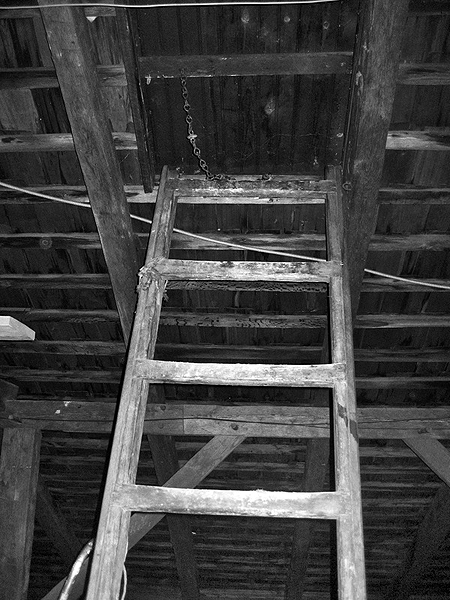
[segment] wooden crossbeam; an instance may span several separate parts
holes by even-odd
[[[166,485],[173,487],[195,487],[205,478],[238,446],[244,441],[245,437],[236,435],[232,437],[217,436],[210,441],[188,461],[184,464],[182,468],[167,481]],[[131,516],[128,543],[130,548],[137,544],[151,529],[157,525],[164,516],[164,513],[137,513]],[[71,598],[75,600],[83,593],[87,570],[87,565],[85,561],[71,591]],[[64,580],[52,589],[42,600],[58,600]]]
[[[309,364],[320,362],[321,346],[309,346],[278,344],[267,346],[235,345],[159,343],[156,347],[157,358],[161,360],[212,362],[274,363],[282,355],[284,364]],[[123,357],[125,352],[125,344],[120,341],[82,341],[78,340],[62,341],[40,341],[31,344],[24,342],[14,342],[8,343],[2,342],[1,349],[4,353],[65,355],[100,356],[116,356]],[[395,349],[371,348],[355,349],[354,353],[356,362],[402,362],[406,363],[415,362],[449,362],[450,348],[446,347],[437,347],[433,348],[405,349],[399,348]]]
[[[350,73],[352,52],[320,52],[300,53],[253,54],[207,55],[171,56],[144,56],[139,58],[139,67],[141,79],[174,78],[179,78],[182,70],[187,77],[245,76],[288,75],[307,75],[346,74]]]
[[[107,274],[0,274],[0,288],[49,289],[111,289],[110,279]],[[426,284],[439,285],[450,287],[450,279],[418,278],[424,285],[412,281],[397,281],[379,277],[368,277],[363,280],[362,292],[424,292],[427,288]],[[179,281],[181,282],[167,282],[167,289],[210,289],[234,291],[258,291],[267,290],[267,283],[262,284],[247,282],[227,282],[220,285],[218,281],[210,285],[206,282]],[[11,314],[19,315],[23,319],[25,314],[29,314],[31,319],[45,319],[45,309],[27,309],[15,307],[6,307]],[[302,284],[281,284],[274,284],[272,291],[303,291],[325,291],[325,288],[317,288]],[[80,311],[76,311],[65,309],[48,309],[47,314],[52,318],[57,318],[58,314],[65,315],[70,319],[72,315],[79,314],[79,319],[83,316]],[[113,311],[89,311],[84,311],[86,318],[95,317],[95,312],[101,320],[103,315],[112,315],[108,318],[114,319]],[[443,293],[446,289],[434,288],[432,293]]]
[[[257,233],[247,234],[211,233],[203,234],[210,240],[204,240],[175,233],[172,245],[172,249],[183,250],[209,250],[231,252],[234,248],[226,247],[223,243],[256,247],[267,251],[272,250],[290,252],[294,254],[301,252],[325,251],[325,237],[320,234],[261,234]],[[101,247],[99,236],[95,233],[67,233],[37,232],[35,233],[6,233],[0,234],[0,247],[30,249],[69,249],[73,248],[90,249],[96,249]],[[370,251],[384,252],[397,251],[442,251],[450,248],[450,235],[442,233],[402,234],[379,234],[373,236],[369,246]],[[144,233],[136,234],[142,249],[147,246],[148,234]]]
[[[431,187],[407,185],[380,188],[377,199],[379,204],[416,204],[420,205],[435,204],[450,204],[450,189],[445,187]],[[189,196],[178,196],[178,204],[215,204],[219,203],[242,204],[252,205],[257,204],[274,204],[273,198],[250,194],[239,197],[200,196],[195,197]],[[49,186],[29,186],[25,189],[74,200],[84,204],[89,202],[85,186],[57,185]],[[325,203],[325,192],[304,190],[294,196],[290,195],[277,197],[276,204],[317,203]],[[29,196],[21,192],[13,191],[0,187],[0,204],[22,204],[26,203],[41,204],[47,204],[52,201]],[[142,185],[126,185],[124,188],[128,203],[155,204],[157,189],[150,193],[145,193]]]
[[[263,405],[226,406],[206,404],[184,404],[172,402],[168,404],[147,405],[143,432],[156,435],[227,436],[243,435],[251,437],[293,437],[313,439],[329,437],[329,407],[310,406],[294,407],[270,407]],[[0,411],[0,424],[7,426],[18,427],[23,426],[47,430],[73,432],[110,431],[114,417],[115,406],[113,402],[73,400],[19,399],[5,402]],[[450,439],[450,408],[401,408],[381,407],[376,408],[358,408],[357,413],[359,434],[362,439],[404,439],[413,438],[416,445],[423,442],[423,438],[431,435],[437,439]],[[237,398],[231,397],[230,402],[238,402]]]
[[[220,75],[242,76],[253,75],[336,74],[346,74],[350,72],[351,52],[333,52],[315,53],[275,54],[227,56],[175,56],[145,57],[141,59],[140,69],[144,79],[148,75],[153,79],[158,78],[179,77],[180,68],[188,69],[188,77],[214,77]],[[54,70],[47,67],[28,67],[26,68],[0,68],[0,89],[45,89],[60,87]],[[402,63],[399,67],[397,83],[405,85],[448,85],[450,81],[450,68],[448,63]],[[124,66],[119,64],[116,65],[100,65],[96,67],[100,85],[106,87],[123,87],[127,85]],[[225,57],[227,64],[222,64]]]
[[[67,133],[37,134],[28,133],[24,134],[11,133],[0,135],[0,153],[17,153],[65,151],[74,151],[75,147],[72,135]],[[450,150],[449,132],[450,128],[446,127],[438,127],[421,130],[396,130],[387,133],[385,149],[396,150],[419,150],[446,151]],[[121,131],[115,131],[111,133],[116,150],[138,150],[135,134]]]
[[[196,326],[209,327],[276,328],[281,329],[304,328],[323,328],[327,322],[327,315],[313,314],[284,315],[256,314],[237,314],[205,312],[186,312],[168,309],[162,312],[161,325],[192,327]],[[26,309],[14,307],[8,307],[9,314],[13,314],[26,323],[37,323],[56,322],[79,323],[112,322],[119,320],[118,313],[113,310],[43,309]],[[413,328],[446,327],[450,326],[450,316],[445,314],[392,314],[381,313],[377,314],[360,315],[356,320],[355,329],[390,329]],[[36,348],[40,347],[47,342],[37,342]],[[397,291],[404,291],[400,285]],[[409,355],[406,350],[405,356]]]
[[[63,561],[66,568],[70,569],[83,546],[71,529],[65,517],[61,511],[54,503],[50,492],[44,479],[41,476],[38,481],[37,489],[36,518],[39,523],[54,546]]]
[[[419,527],[412,545],[407,554],[399,570],[401,574],[391,583],[388,593],[384,596],[384,600],[408,600],[424,582],[430,563],[439,551],[440,548],[444,543],[450,531],[450,488],[444,483],[434,497]]]

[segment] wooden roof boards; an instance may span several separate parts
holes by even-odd
[[[220,240],[324,258],[323,194],[313,186],[297,195],[260,194],[272,174],[291,174],[313,181],[325,176],[325,166],[341,162],[359,6],[354,1],[319,4],[142,9],[131,14],[121,43],[114,9],[92,8],[97,18],[86,25],[106,126],[116,144],[117,167],[130,211],[151,220],[161,169],[167,164],[199,179],[197,200],[180,194],[176,227],[208,235],[210,243],[174,234],[171,256],[182,261],[275,261],[267,254],[221,248]],[[43,426],[35,535],[28,597],[38,600],[66,575],[71,554],[93,536],[113,413],[126,353],[113,289],[124,280],[103,251],[96,222],[90,209],[58,204],[0,188],[0,309],[36,330],[36,342],[5,342],[0,348],[1,376],[19,386],[18,402],[2,395],[2,426]],[[354,333],[359,411],[374,411],[377,432],[360,416],[362,489],[369,599],[402,598],[438,600],[448,595],[450,549],[445,537],[446,496],[440,478],[447,473],[450,341],[449,290],[419,286],[415,281],[395,281],[365,273]],[[449,3],[411,0],[402,34],[399,60],[387,51],[393,69],[398,67],[391,118],[385,123],[386,151],[379,140],[378,173],[371,200],[373,235],[363,235],[369,251],[361,266],[443,286],[449,286],[450,171],[448,167],[449,87]],[[326,308],[324,287],[290,287],[275,281],[268,290],[255,283],[203,282],[201,286],[181,280],[169,284],[156,351],[160,361],[290,364],[301,365],[321,358]],[[92,193],[75,152],[78,115],[70,116],[69,103],[88,81],[70,71],[66,92],[60,88],[38,10],[0,11],[0,180],[85,203]],[[283,439],[265,429],[265,411],[287,414],[298,405],[321,411],[310,389],[181,386],[165,384],[166,412],[175,418],[145,422],[148,435],[162,423],[174,440],[182,467],[214,433],[230,446],[203,484],[212,489],[298,489],[311,482],[305,465],[320,459],[314,435],[323,429],[293,430],[293,438]],[[284,597],[292,555],[293,521],[194,517],[192,524],[199,588],[204,597],[264,599]],[[129,552],[129,598],[140,600],[150,587],[156,599],[181,598],[176,563],[164,520]],[[332,530],[320,526],[307,543],[308,565],[291,600],[328,600],[333,586]],[[210,196],[188,142],[179,71],[185,65],[193,125],[201,153],[212,171],[250,180],[247,199],[238,202],[232,181]],[[403,441],[411,432],[435,452],[428,468]],[[144,439],[139,466],[140,483],[157,481],[149,447]],[[435,545],[424,545],[420,525],[429,508],[440,530]],[[139,265],[142,261],[150,225],[132,221]],[[241,444],[229,414],[236,415],[252,436]],[[130,32],[126,66],[122,55],[126,29]],[[68,540],[69,552],[54,544],[58,536]],[[148,193],[152,159],[156,188]],[[102,209],[109,219],[111,196],[107,194]],[[367,149],[367,160],[374,165],[375,143]],[[351,225],[350,240],[363,230],[358,223]],[[323,470],[323,490],[329,489],[330,474]],[[113,258],[131,277],[125,260]],[[151,156],[148,165],[142,157],[142,145]],[[120,236],[112,235],[114,253]],[[126,85],[134,78],[134,91]]]

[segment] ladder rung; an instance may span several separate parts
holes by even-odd
[[[191,489],[136,485],[128,484],[120,487],[114,494],[113,503],[126,510],[144,512],[234,516],[294,518],[335,519],[345,514],[346,506],[343,495],[338,492],[276,492],[260,490],[250,491]]]
[[[135,374],[139,377],[148,379],[155,383],[192,384],[250,386],[311,387],[333,387],[336,381],[344,379],[344,364],[294,365],[198,363],[167,361],[141,359],[137,361]]]
[[[169,280],[235,281],[259,282],[329,282],[332,276],[340,273],[340,265],[335,262],[279,262],[235,261],[205,261],[166,259],[157,258],[148,262],[142,272],[147,271],[150,276],[156,272],[161,276]]]
[[[215,181],[211,181],[186,177],[173,180],[170,184],[173,188],[175,195],[185,197],[191,196],[228,197],[234,196],[238,198],[250,195],[266,198],[302,197],[312,192],[330,192],[336,189],[335,181],[309,178],[298,178],[287,176],[275,176],[268,180],[248,176],[238,177],[232,181],[224,181],[219,184]]]

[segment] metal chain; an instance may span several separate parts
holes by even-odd
[[[205,174],[207,180],[231,180],[232,178],[224,174],[212,174],[205,160],[201,156],[201,151],[197,144],[196,138],[198,137],[193,130],[193,119],[191,113],[191,108],[188,97],[187,80],[183,70],[181,71],[180,80],[181,82],[182,94],[184,101],[183,107],[186,113],[186,117],[185,120],[187,124],[188,133],[187,138],[191,145],[193,150],[193,154],[197,157],[199,165]]]

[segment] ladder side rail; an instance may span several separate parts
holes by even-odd
[[[356,397],[353,350],[351,303],[348,268],[345,256],[344,222],[341,189],[340,170],[334,169],[336,181],[336,191],[329,192],[326,206],[327,240],[328,259],[341,264],[341,273],[330,280],[330,329],[332,361],[344,364],[345,378],[336,382],[333,392],[333,433],[334,437],[336,490],[348,498],[344,514],[337,519],[338,590],[340,600],[364,600],[366,596],[366,589],[363,536],[359,450],[356,415]]]
[[[104,493],[101,512],[91,566],[91,571],[86,600],[110,600],[118,598],[124,561],[126,557],[128,534],[131,512],[118,502],[113,502],[117,486],[134,483],[136,474],[143,429],[149,382],[136,376],[137,359],[152,357],[154,352],[161,308],[164,292],[164,282],[159,276],[146,278],[141,284],[126,367]],[[166,184],[170,173],[165,166],[161,179],[147,254],[146,262],[158,257],[164,257],[168,254],[175,215],[176,200],[172,191]]]

